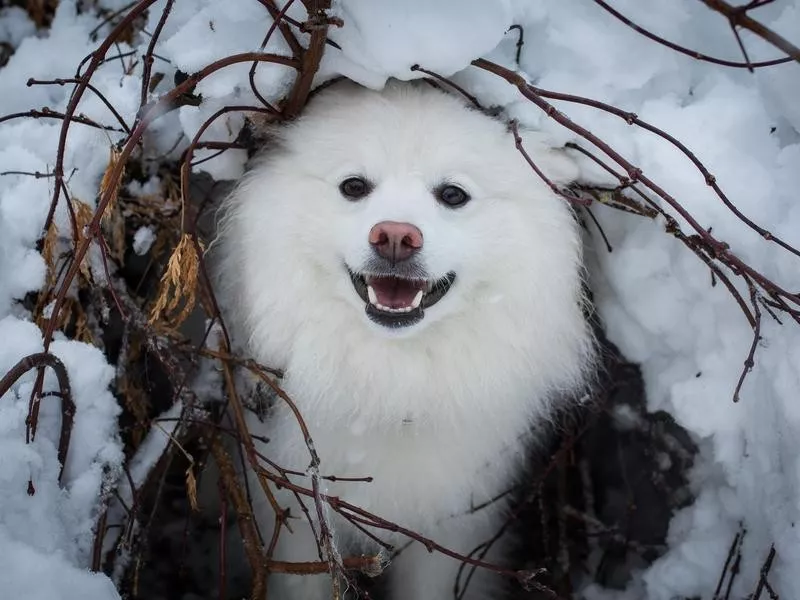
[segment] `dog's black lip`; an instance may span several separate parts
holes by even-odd
[[[421,309],[429,308],[438,302],[450,289],[456,278],[456,273],[451,271],[444,277],[435,281],[430,291],[422,296]]]
[[[451,271],[445,276],[434,281],[430,291],[424,294],[422,301],[419,307],[408,312],[400,313],[382,311],[369,302],[365,278],[369,276],[391,276],[391,273],[356,273],[347,266],[347,270],[355,290],[358,295],[365,304],[366,314],[372,321],[389,328],[400,328],[416,324],[424,318],[424,310],[436,304],[450,289],[456,278],[456,273]]]
[[[374,322],[385,327],[393,329],[397,329],[409,326],[420,322],[424,317],[424,311],[419,307],[411,311],[403,313],[391,313],[380,310],[367,301],[365,310],[368,317]]]

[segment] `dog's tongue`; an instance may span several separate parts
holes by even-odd
[[[374,291],[377,299],[377,303],[388,308],[405,308],[411,306],[414,299],[418,292],[423,289],[425,285],[425,281],[415,281],[393,277],[367,277],[366,282]]]

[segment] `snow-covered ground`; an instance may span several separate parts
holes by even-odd
[[[601,316],[612,341],[643,368],[650,409],[667,411],[695,437],[701,452],[691,475],[696,501],[672,519],[667,554],[638,576],[625,593],[589,588],[584,593],[595,598],[711,598],[734,536],[744,527],[741,570],[730,597],[742,597],[756,589],[760,568],[773,543],[776,553],[768,581],[781,598],[800,597],[800,327],[785,314],[780,325],[765,312],[754,366],[735,404],[731,400],[754,334],[737,303],[697,257],[664,230],[664,223],[601,207],[594,209],[614,249],[608,254],[598,235],[590,236],[589,268]],[[405,79],[422,75],[409,69],[414,63],[453,78],[488,105],[502,105],[511,117],[549,132],[556,143],[580,141],[498,77],[467,66],[479,55],[515,69],[516,23],[525,29],[519,68],[531,81],[545,89],[587,96],[631,111],[684,142],[716,176],[719,184],[742,212],[795,247],[800,247],[800,64],[791,63],[750,72],[698,61],[650,41],[618,21],[591,0],[410,0],[343,0],[332,9],[345,23],[330,33],[342,50],[328,46],[319,79],[343,74],[367,86],[380,87],[389,75]],[[109,578],[89,572],[94,525],[106,486],[119,477],[123,452],[115,429],[118,404],[108,389],[114,372],[95,347],[57,337],[50,349],[66,364],[76,409],[71,446],[61,485],[57,457],[61,410],[58,396],[43,397],[35,441],[26,444],[26,417],[36,370],[26,373],[0,400],[0,587],[9,599],[80,598],[104,600],[118,597]],[[560,102],[557,107],[607,142],[671,194],[735,254],[788,291],[800,291],[800,259],[749,230],[721,202],[688,159],[661,138],[592,108]],[[46,265],[37,248],[52,196],[52,178],[3,173],[0,182],[0,375],[23,357],[42,350],[42,335],[18,300],[46,284]],[[44,107],[63,112],[72,86],[26,86],[28,79],[68,78],[111,28],[101,25],[96,42],[89,35],[103,20],[90,10],[79,14],[73,0],[61,0],[51,28],[39,32],[20,8],[0,8],[0,41],[17,49],[0,74],[0,116]],[[230,54],[257,50],[270,22],[262,3],[255,0],[177,0],[156,47],[156,70],[166,73],[154,96],[169,90],[176,68],[189,73]],[[614,0],[613,7],[640,25],[677,44],[734,61],[742,56],[726,20],[696,0]],[[176,157],[208,117],[225,105],[258,104],[248,82],[249,61],[220,71],[198,84],[201,106],[184,106],[155,122],[144,140],[147,153],[164,154],[184,135],[171,157]],[[49,173],[54,167],[61,120],[18,118],[0,122],[0,171]],[[125,134],[72,124],[63,165],[71,197],[94,207],[111,145]],[[91,81],[130,125],[139,107],[142,62],[150,37],[141,35],[114,48]],[[800,44],[800,1],[778,0],[751,13],[767,26]],[[292,68],[261,64],[254,80],[263,97],[276,102],[294,81]],[[243,173],[244,151],[230,151],[200,166],[216,178],[233,179]],[[96,94],[85,93],[77,111],[104,124],[119,125]],[[234,112],[210,127],[208,139],[234,139],[244,120]],[[780,52],[749,34],[741,35],[753,61],[779,57]],[[63,198],[54,217],[60,236],[70,239],[70,219]],[[154,32],[166,1],[158,0],[149,11],[145,31]],[[617,183],[587,163],[584,177],[596,183]],[[144,229],[136,235],[135,252],[147,252],[153,233]],[[266,51],[289,54],[281,35],[274,35]],[[54,372],[48,368],[43,391],[59,390]],[[296,1],[287,13],[303,21],[302,3]],[[124,7],[124,0],[100,0],[109,10]]]

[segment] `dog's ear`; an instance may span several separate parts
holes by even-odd
[[[575,160],[567,154],[566,148],[556,147],[551,139],[541,131],[519,129],[518,133],[522,141],[522,146],[533,161],[546,177],[556,184],[565,185],[575,182],[580,177],[580,170]]]

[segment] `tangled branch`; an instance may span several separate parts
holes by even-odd
[[[112,304],[124,328],[118,382],[130,384],[124,370],[135,363],[137,352],[153,356],[165,373],[172,402],[184,406],[179,418],[184,427],[169,440],[162,456],[168,464],[175,454],[191,457],[183,446],[202,437],[207,445],[201,450],[219,467],[222,495],[235,514],[246,557],[252,573],[251,598],[265,598],[269,574],[331,574],[334,598],[341,594],[339,579],[351,584],[354,572],[377,576],[384,567],[381,556],[338,556],[326,511],[340,516],[381,546],[380,531],[395,533],[473,568],[487,569],[556,598],[557,594],[540,583],[541,569],[512,569],[484,561],[490,547],[509,524],[473,553],[462,555],[429,538],[322,491],[321,480],[346,481],[353,479],[318,472],[321,461],[301,411],[280,386],[280,370],[235,355],[207,273],[197,223],[200,216],[190,192],[192,167],[219,154],[194,161],[198,148],[219,151],[247,147],[243,140],[223,141],[203,139],[217,120],[233,113],[257,114],[269,122],[289,121],[302,114],[324,53],[340,50],[328,37],[328,30],[343,23],[329,14],[330,0],[302,0],[308,16],[304,24],[287,16],[293,0],[278,8],[274,0],[258,0],[271,19],[258,50],[226,56],[188,75],[159,97],[150,98],[158,82],[152,71],[158,42],[172,14],[174,0],[167,0],[143,56],[139,108],[131,126],[92,82],[112,49],[157,0],[138,0],[108,15],[93,34],[114,23],[94,52],[81,62],[73,77],[29,80],[28,85],[73,86],[64,113],[46,108],[0,116],[0,123],[16,119],[60,119],[61,127],[53,173],[6,171],[53,180],[52,196],[43,231],[43,245],[52,234],[57,205],[65,202],[73,226],[71,250],[62,255],[61,270],[41,296],[52,299],[50,318],[43,321],[44,351],[22,359],[0,381],[0,397],[27,371],[38,369],[28,416],[29,440],[35,435],[45,367],[52,367],[58,379],[63,415],[57,456],[64,471],[75,409],[65,368],[49,351],[55,332],[64,326],[76,304],[72,291],[80,281],[90,249],[96,244],[103,262],[106,283],[94,286],[92,301],[101,315],[113,312],[105,303]],[[551,101],[592,107],[657,136],[680,151],[691,162],[725,208],[763,240],[798,258],[800,251],[739,210],[697,156],[677,138],[624,109],[589,98],[542,89],[528,82],[520,73],[482,58],[471,65],[506,81],[543,112],[582,140],[567,146],[602,167],[618,184],[608,189],[556,186],[525,149],[515,122],[509,123],[513,141],[523,158],[554,193],[587,211],[597,201],[644,218],[663,218],[665,233],[677,239],[704,263],[734,298],[753,331],[753,339],[733,394],[737,401],[746,376],[754,366],[764,311],[777,320],[783,315],[800,325],[800,294],[786,289],[738,256],[735,249],[695,218],[678,199],[594,133],[557,109]],[[248,81],[259,106],[225,105],[206,119],[190,139],[181,139],[163,157],[141,157],[161,163],[180,147],[180,156],[164,197],[143,206],[118,206],[127,168],[134,164],[146,134],[157,119],[185,104],[199,83],[225,68],[249,62]],[[191,271],[175,260],[175,284],[166,291],[169,300],[192,299],[176,317],[155,311],[153,319],[146,316],[154,299],[112,273],[125,259],[113,251],[125,242],[124,232],[109,233],[108,221],[116,211],[128,219],[148,219],[151,224],[179,229],[162,238],[158,256],[147,269],[163,269],[165,253],[175,247],[190,255]],[[309,453],[310,475],[289,470],[257,451],[257,440],[247,428],[247,400],[237,388],[237,373],[242,370],[255,377],[292,410]],[[95,209],[82,219],[67,191],[68,178],[64,172],[66,144],[73,124],[105,130],[119,136],[103,180]],[[702,0],[706,6],[724,16],[738,37],[738,29],[746,29],[783,51],[788,57],[759,62],[743,61],[722,60],[673,43],[638,25],[603,0],[594,0],[603,10],[647,38],[694,59],[732,68],[765,68],[800,59],[800,49],[751,18],[748,12],[767,3],[756,1],[737,8],[719,0]],[[292,493],[317,537],[319,561],[287,562],[273,558],[280,534],[291,525],[274,492],[280,488]],[[158,497],[167,465],[159,459],[143,482],[126,473],[131,501],[125,512],[124,535],[133,538],[139,519],[148,522],[138,498],[148,492]],[[198,416],[192,379],[206,359],[220,372],[220,396],[227,410]],[[287,96],[273,106],[255,86],[256,69],[271,65],[292,69],[297,73]],[[202,342],[191,344],[177,329],[194,306],[195,287],[199,289],[199,309],[208,320]],[[140,428],[151,429],[160,422],[137,402],[143,391],[120,385],[119,393]],[[254,493],[262,493],[276,513],[272,538],[264,541],[253,518]],[[116,552],[104,552],[111,527],[104,512],[96,532],[94,568],[114,566]],[[97,97],[117,123],[102,124],[78,112],[78,107],[87,90]],[[420,64],[411,68],[428,76],[432,83],[452,89],[479,107],[477,97]],[[580,431],[562,447],[533,487],[537,488],[580,437]],[[276,32],[285,42],[290,55],[264,52]],[[259,490],[250,490],[235,460],[255,473]],[[770,590],[766,577],[775,554],[768,555],[756,595]],[[223,443],[224,436],[236,441],[241,456],[232,456]],[[517,63],[525,36],[521,26],[518,30]],[[101,319],[95,319],[96,339],[102,338]],[[179,222],[164,215],[178,215]]]

